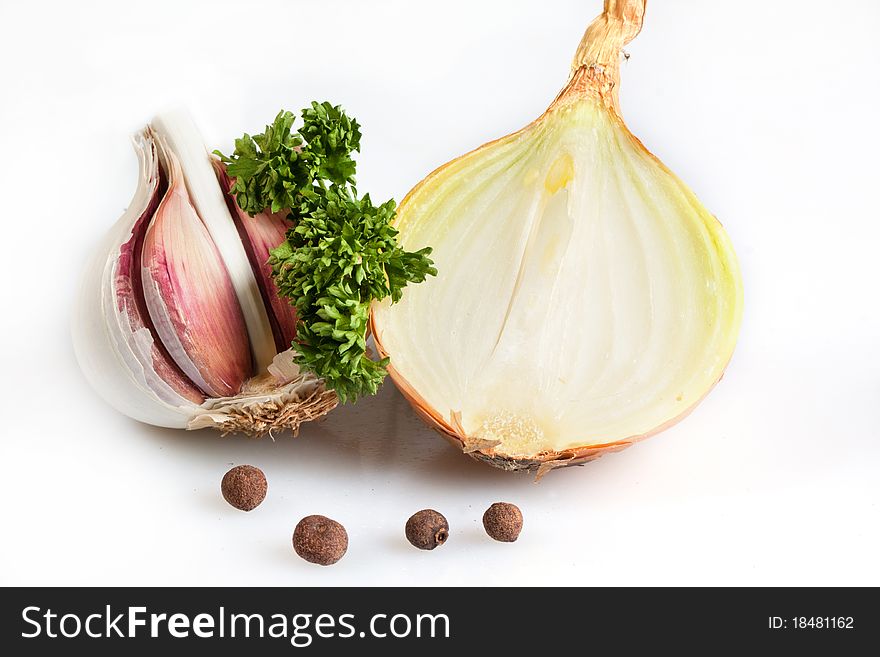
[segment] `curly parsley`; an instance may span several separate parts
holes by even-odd
[[[252,216],[269,208],[274,213],[288,208],[292,225],[283,243],[270,252],[269,262],[280,293],[297,308],[296,363],[323,378],[343,402],[376,392],[385,375],[388,358],[374,361],[366,355],[366,334],[371,302],[389,297],[397,303],[407,283],[418,283],[437,273],[429,256],[431,247],[408,253],[397,245],[397,230],[391,225],[396,213],[393,199],[375,207],[368,194],[359,198],[355,186],[355,163],[351,155],[360,148],[360,125],[338,106],[315,102],[301,112],[302,126],[294,134],[295,115],[282,110],[262,134],[237,138],[231,158],[214,151],[228,166],[228,172],[235,180],[232,191],[240,207]]]

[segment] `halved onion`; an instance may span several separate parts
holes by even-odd
[[[645,0],[606,0],[604,13],[590,26],[577,53],[569,82],[544,115],[518,132],[488,144],[436,170],[410,192],[399,208],[397,223],[402,247],[411,251],[431,244],[439,275],[412,289],[397,305],[384,302],[373,308],[372,329],[379,352],[391,356],[390,375],[420,414],[473,457],[505,469],[539,470],[584,462],[669,427],[691,411],[721,377],[734,349],[742,313],[742,287],[735,254],[725,231],[688,188],[632,135],[620,117],[617,99],[620,49],[640,31]]]

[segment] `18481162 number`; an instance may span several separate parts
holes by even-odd
[[[840,617],[818,616],[814,617],[800,616],[785,618],[777,616],[771,616],[768,620],[768,627],[771,629],[854,629],[854,617]]]

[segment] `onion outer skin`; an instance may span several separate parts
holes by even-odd
[[[432,172],[409,192],[400,204],[395,225],[402,230],[410,204],[418,205],[420,194],[426,186],[439,182],[456,165],[482,151],[514,139],[535,127],[569,104],[592,100],[604,106],[610,116],[640,149],[692,196],[692,192],[629,131],[620,115],[618,96],[620,49],[640,32],[646,0],[606,0],[604,12],[588,28],[575,56],[568,82],[544,114],[519,131],[487,143],[451,161]],[[422,419],[454,445],[476,460],[504,470],[536,472],[538,479],[554,468],[587,463],[607,453],[620,451],[637,442],[665,430],[683,419],[693,411],[722,377],[733,351],[733,346],[717,377],[695,401],[678,414],[647,431],[610,441],[563,449],[542,451],[530,456],[512,456],[495,452],[495,443],[468,436],[455,412],[447,419],[429,404],[394,366],[394,354],[383,345],[380,315],[374,308],[370,322],[370,328],[379,355],[392,357],[387,371],[401,392]],[[741,321],[743,291],[736,256],[719,222],[711,232],[721,243],[720,250],[724,252],[724,261],[735,282],[732,301],[733,310],[730,321],[734,345]]]

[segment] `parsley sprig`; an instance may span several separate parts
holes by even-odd
[[[397,245],[397,230],[391,225],[396,207],[393,199],[375,207],[368,194],[359,198],[355,186],[355,163],[351,154],[360,149],[361,127],[338,106],[315,102],[301,112],[302,126],[294,133],[295,115],[282,110],[262,134],[237,138],[231,158],[215,151],[228,166],[226,171],[235,179],[232,191],[240,207],[252,216],[269,208],[274,213],[288,208],[292,224],[284,242],[270,252],[269,262],[280,294],[290,300],[297,310],[296,363],[323,378],[343,402],[376,392],[385,375],[388,359],[371,360],[366,353],[366,335],[370,303],[390,296],[393,303],[399,300],[406,284],[420,282],[437,273],[429,256],[431,247],[408,253]]]

